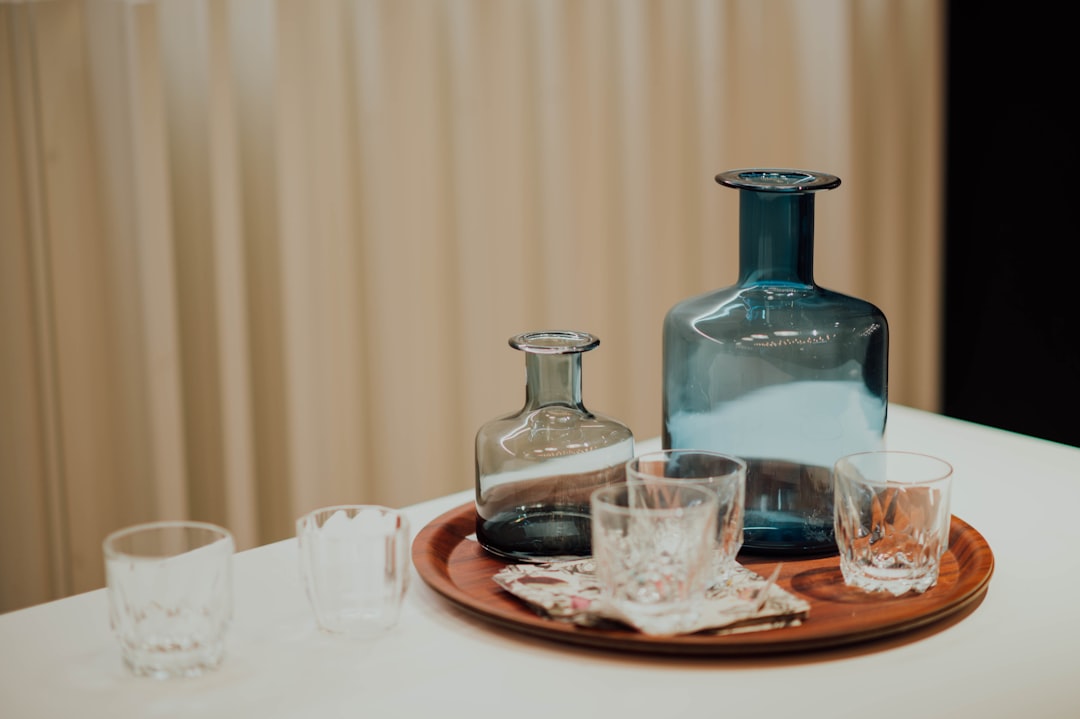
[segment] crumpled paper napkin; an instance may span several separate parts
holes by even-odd
[[[595,565],[592,557],[578,560],[544,563],[508,565],[492,577],[499,586],[522,600],[541,616],[586,627],[608,627],[613,622],[630,626],[646,634],[666,634],[640,622],[633,621],[605,603],[594,575]],[[685,633],[707,632],[716,635],[765,630],[800,624],[809,614],[810,604],[741,565],[737,565],[728,586],[708,590],[699,621]],[[762,590],[768,591],[764,598],[759,595]]]

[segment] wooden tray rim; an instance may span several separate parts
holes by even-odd
[[[824,562],[838,563],[837,557],[787,561],[778,584],[811,602],[810,619],[798,626],[737,634],[718,635],[700,634],[671,637],[648,636],[632,630],[586,628],[540,616],[515,597],[498,589],[498,601],[459,586],[449,559],[462,542],[475,542],[475,511],[473,502],[467,502],[434,518],[418,533],[412,545],[413,564],[426,584],[454,605],[476,617],[508,629],[549,640],[606,649],[663,654],[723,656],[727,655],[770,654],[809,651],[865,642],[912,631],[950,617],[978,603],[986,593],[994,568],[994,556],[984,537],[970,525],[955,516],[951,518],[949,554],[955,556],[960,578],[947,588],[940,583],[921,597],[930,597],[936,591],[940,598],[919,611],[891,620],[850,620],[837,628],[819,625],[809,632],[805,628],[813,625],[815,599],[792,587],[790,579],[805,570],[820,571]],[[480,560],[491,564],[491,577],[505,563],[483,552],[477,543],[475,552],[483,558],[467,560],[474,565]],[[778,560],[761,557],[746,565],[759,571]],[[437,549],[437,539],[450,538],[449,552]],[[892,598],[868,597],[867,608]]]

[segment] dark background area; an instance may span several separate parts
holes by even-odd
[[[1071,209],[1080,202],[1075,186],[1080,182],[1075,136],[1080,123],[1073,107],[1078,92],[1077,61],[1066,56],[1080,41],[1064,36],[1069,24],[1063,11],[1041,6],[951,1],[948,8],[944,327],[943,414],[1080,447],[1080,354],[1072,331],[1080,318],[1080,290],[1072,275],[1078,232],[1071,222]]]

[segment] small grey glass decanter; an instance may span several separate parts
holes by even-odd
[[[884,314],[873,304],[817,286],[813,277],[814,193],[839,187],[840,179],[825,173],[784,169],[748,169],[720,173],[717,183],[740,191],[739,273],[736,285],[682,301],[669,310],[663,325],[663,414],[662,443],[664,447],[710,449],[739,456],[748,462],[743,552],[766,554],[811,555],[835,552],[831,467],[842,455],[881,447],[886,424],[888,328]]]
[[[477,432],[475,446],[476,470],[476,530],[478,542],[493,555],[516,561],[543,562],[591,555],[590,493],[597,487],[624,479],[626,462],[634,456],[634,440],[631,430],[619,421],[589,411],[582,402],[581,381],[582,354],[599,346],[599,339],[588,333],[572,331],[540,331],[511,336],[509,346],[525,352],[526,368],[525,405],[520,411],[488,421]]]

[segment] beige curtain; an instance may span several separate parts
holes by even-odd
[[[802,167],[837,173],[844,185],[817,199],[816,277],[822,285],[877,302],[892,324],[890,399],[901,404],[938,409],[943,12],[937,0],[585,0],[49,0],[0,2],[0,594],[0,611],[103,586],[100,540],[110,529],[150,519],[188,517],[222,523],[234,530],[241,549],[292,536],[294,517],[318,505],[359,501],[401,506],[473,486],[473,434],[485,420],[521,407],[525,363],[506,338],[528,329],[565,328],[595,332],[602,346],[585,357],[583,395],[589,408],[621,418],[644,440],[660,432],[660,327],[665,310],[682,298],[735,281],[738,194],[713,183],[717,171],[750,166]]]

